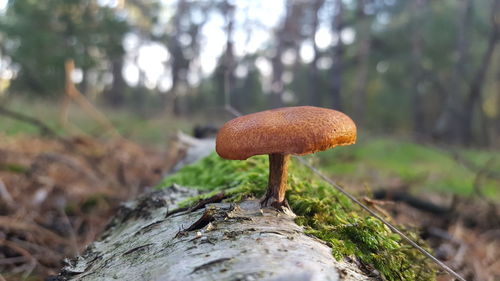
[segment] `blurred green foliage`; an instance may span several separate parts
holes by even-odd
[[[481,169],[486,169],[491,172],[500,171],[500,152],[470,149],[462,149],[452,148],[457,155],[468,163],[472,163],[476,169],[472,169],[455,157],[448,148],[442,148],[438,146],[419,144],[410,141],[393,138],[366,137],[355,145],[338,148],[318,153],[320,167],[333,176],[338,180],[354,182],[360,185],[366,184],[373,189],[381,188],[408,187],[417,194],[428,191],[451,193],[466,196],[474,195],[474,185],[479,183],[479,188],[487,195],[492,198],[500,199],[500,193],[498,189],[499,180],[486,177],[476,184],[477,176]]]
[[[64,93],[64,64],[66,59],[74,59],[76,64],[87,74],[87,70],[93,69],[98,76],[107,72],[109,67],[106,62],[111,59],[123,56],[124,52],[122,41],[125,34],[129,29],[128,24],[124,18],[120,18],[113,9],[101,6],[94,0],[49,0],[45,1],[27,0],[12,0],[8,2],[5,14],[0,17],[0,30],[2,44],[1,53],[11,59],[18,71],[12,85],[12,90],[42,96],[59,96]]]

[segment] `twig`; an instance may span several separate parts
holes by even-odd
[[[374,199],[381,199],[390,200],[394,202],[402,202],[410,206],[419,210],[431,213],[440,215],[449,213],[453,210],[449,207],[444,207],[422,199],[412,196],[412,195],[402,191],[394,191],[381,189],[374,192]]]
[[[81,177],[89,179],[93,184],[97,184],[101,182],[97,176],[90,173],[86,170],[74,159],[69,157],[62,154],[50,153],[42,153],[36,157],[31,166],[29,173],[32,174],[36,173],[38,169],[42,168],[46,168],[52,163],[58,163],[62,164],[78,173]]]
[[[385,210],[383,208],[379,207],[379,205],[383,205],[382,206],[393,202],[383,201],[382,201],[371,199],[365,196],[363,199],[367,204],[372,206],[375,210],[382,214],[386,217],[390,217],[389,213]]]
[[[39,129],[42,135],[57,138],[59,138],[59,135],[51,128],[47,125],[41,121],[33,117],[17,112],[7,109],[1,106],[0,107],[0,115],[3,115],[12,119],[31,124]]]
[[[35,224],[31,224],[13,219],[9,217],[4,216],[0,216],[0,224],[1,228],[6,229],[12,229],[17,230],[26,231],[39,234],[36,236],[43,236],[52,242],[56,242],[65,240],[62,237],[48,229],[39,226]]]
[[[165,215],[166,218],[175,214],[186,211],[187,213],[196,211],[200,209],[205,207],[208,204],[218,203],[222,201],[226,196],[224,192],[220,192],[211,197],[205,199],[201,199],[196,203],[193,206],[189,207],[178,208],[171,211],[167,212],[166,217]]]
[[[37,263],[37,261],[28,251],[14,243],[10,241],[4,239],[0,239],[0,245],[3,245],[10,248],[30,260],[30,269],[25,271],[25,274],[23,274],[23,279],[25,279],[33,270]]]

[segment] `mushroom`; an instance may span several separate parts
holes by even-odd
[[[264,207],[271,207],[280,208],[287,205],[285,198],[287,179],[287,173],[290,154],[299,155],[309,154],[329,149],[339,145],[349,145],[355,143],[356,137],[356,127],[353,121],[346,115],[338,111],[329,109],[309,106],[279,108],[255,113],[239,117],[229,121],[220,129],[216,139],[216,150],[220,157],[233,160],[244,160],[252,156],[269,154],[269,176],[267,192],[260,204]]]

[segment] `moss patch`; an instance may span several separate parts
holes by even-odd
[[[369,216],[358,207],[350,202],[348,198],[332,188],[324,182],[315,178],[309,171],[296,163],[292,162],[289,174],[289,189],[287,193],[287,199],[297,216],[296,222],[304,226],[307,232],[327,242],[332,248],[332,253],[335,258],[340,259],[346,256],[356,257],[364,263],[372,266],[380,272],[386,280],[435,280],[435,269],[418,251],[403,243],[399,237],[377,220]],[[203,196],[208,197],[223,190],[229,197],[226,201],[237,202],[248,197],[259,197],[264,194],[268,175],[268,162],[265,156],[253,157],[245,161],[230,161],[219,158],[215,153],[192,165],[185,167],[175,174],[167,178],[160,184],[159,188],[166,187],[174,183],[207,191]],[[418,241],[417,235],[407,231],[408,234]],[[200,197],[189,200],[186,204],[190,204]]]

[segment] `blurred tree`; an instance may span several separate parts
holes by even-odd
[[[414,137],[417,139],[422,139],[426,134],[426,128],[425,119],[426,117],[423,106],[422,89],[422,84],[424,80],[424,71],[422,66],[423,52],[423,44],[424,44],[422,32],[422,27],[421,23],[425,20],[424,16],[426,15],[428,5],[427,0],[416,0],[410,5],[412,19],[410,25],[410,29],[413,35],[411,39],[412,68],[413,76],[413,81],[411,90],[413,107],[412,114]]]
[[[234,91],[236,79],[234,74],[237,64],[235,59],[233,38],[234,34],[234,27],[235,21],[234,16],[235,10],[235,6],[231,4],[227,0],[224,0],[218,5],[218,9],[224,18],[225,22],[226,40],[224,52],[220,60],[219,70],[220,72],[218,84],[224,99],[220,105],[225,105],[225,103],[232,104],[238,109],[240,109],[241,103],[239,99],[239,95]]]
[[[469,45],[468,28],[471,23],[472,17],[472,0],[459,0],[459,11],[457,14],[457,24],[458,28],[457,33],[457,39],[455,48],[456,60],[455,66],[453,70],[451,83],[450,84],[450,89],[447,93],[447,97],[441,114],[436,124],[435,134],[440,138],[455,142],[460,140],[460,132],[463,121],[460,111],[460,106],[462,103],[463,95],[461,90],[466,84],[466,80],[464,80],[470,69],[466,66],[469,62],[468,49]]]
[[[112,9],[99,6],[98,1],[88,0],[73,0],[69,1],[57,0],[38,1],[22,0],[10,0],[5,14],[0,21],[0,31],[4,36],[3,44],[5,55],[11,58],[17,69],[17,74],[11,85],[15,90],[40,95],[58,95],[63,93],[64,81],[64,61],[68,58],[73,58],[82,71],[82,85],[86,89],[87,81],[87,73],[91,68],[101,73],[106,72],[107,62],[123,55],[121,40],[128,28],[126,22],[118,17]]]
[[[480,62],[477,70],[472,79],[468,88],[467,94],[463,108],[463,120],[464,120],[461,137],[464,144],[470,144],[474,141],[473,136],[473,123],[474,113],[478,106],[481,98],[485,80],[486,73],[489,69],[496,46],[500,38],[500,0],[494,0],[492,4],[490,18],[491,28],[486,48]],[[487,140],[488,136],[484,136],[480,139]],[[480,113],[482,117],[484,112],[481,109]],[[483,122],[484,124],[484,117]]]
[[[12,90],[29,92],[47,96],[63,92],[63,65],[66,58],[73,58],[79,70],[80,88],[83,92],[100,92],[110,104],[132,103],[138,108],[153,106],[178,114],[219,109],[226,103],[226,92],[232,105],[245,112],[286,105],[310,104],[340,109],[353,116],[360,127],[377,131],[414,133],[415,137],[424,139],[432,137],[442,141],[466,144],[477,144],[486,139],[495,140],[496,121],[500,113],[499,95],[493,73],[499,73],[498,30],[498,0],[477,1],[379,0],[313,0],[309,1],[283,0],[267,6],[269,2],[259,1],[244,2],[225,0],[194,1],[126,0],[122,8],[111,8],[101,0],[49,0],[45,1],[18,0],[10,2],[0,21],[0,33],[2,61],[12,60],[15,74]],[[144,48],[152,46],[167,54],[157,81],[151,81],[151,70],[143,63],[146,56],[152,62],[151,54],[143,54]],[[212,60],[216,62],[214,72],[204,73],[209,68],[201,63]],[[129,73],[137,71],[137,78],[124,80],[121,73]],[[225,32],[225,37],[213,36],[206,32],[220,32]],[[264,7],[277,7],[276,14]],[[132,37],[135,43],[122,45]]]
[[[355,78],[356,84],[353,95],[353,106],[354,112],[353,117],[359,126],[365,126],[366,99],[366,89],[368,81],[369,68],[370,66],[369,62],[371,49],[372,33],[371,29],[372,23],[372,18],[375,13],[375,9],[373,1],[369,0],[358,0],[356,9],[357,35],[357,49],[356,60],[358,65]]]
[[[292,64],[296,62],[298,54],[298,49],[304,37],[300,30],[304,13],[307,7],[307,2],[287,0],[285,6],[285,15],[280,27],[275,32],[275,39],[272,58],[271,57],[272,73],[272,77],[270,99],[270,105],[273,107],[278,107],[283,106],[283,92],[285,88],[283,78],[284,70],[285,72],[284,60],[292,60],[286,63]],[[290,54],[290,57],[286,58],[286,54]]]
[[[330,91],[332,102],[332,108],[339,110],[342,110],[341,89],[343,66],[344,45],[341,33],[344,26],[343,17],[344,10],[342,0],[334,0],[334,10],[332,13],[332,31],[335,36],[336,34],[337,41],[332,50],[332,65],[330,69],[331,74],[330,85]]]
[[[309,80],[310,86],[309,92],[310,94],[310,105],[320,106],[322,102],[321,99],[321,95],[319,86],[320,82],[320,75],[318,67],[318,61],[320,56],[320,52],[317,45],[316,40],[316,35],[319,25],[319,11],[322,7],[325,1],[323,0],[315,0],[310,3],[311,22],[311,26],[309,31],[310,35],[309,39],[313,46],[314,55],[312,60],[309,65],[310,71],[310,76]]]

